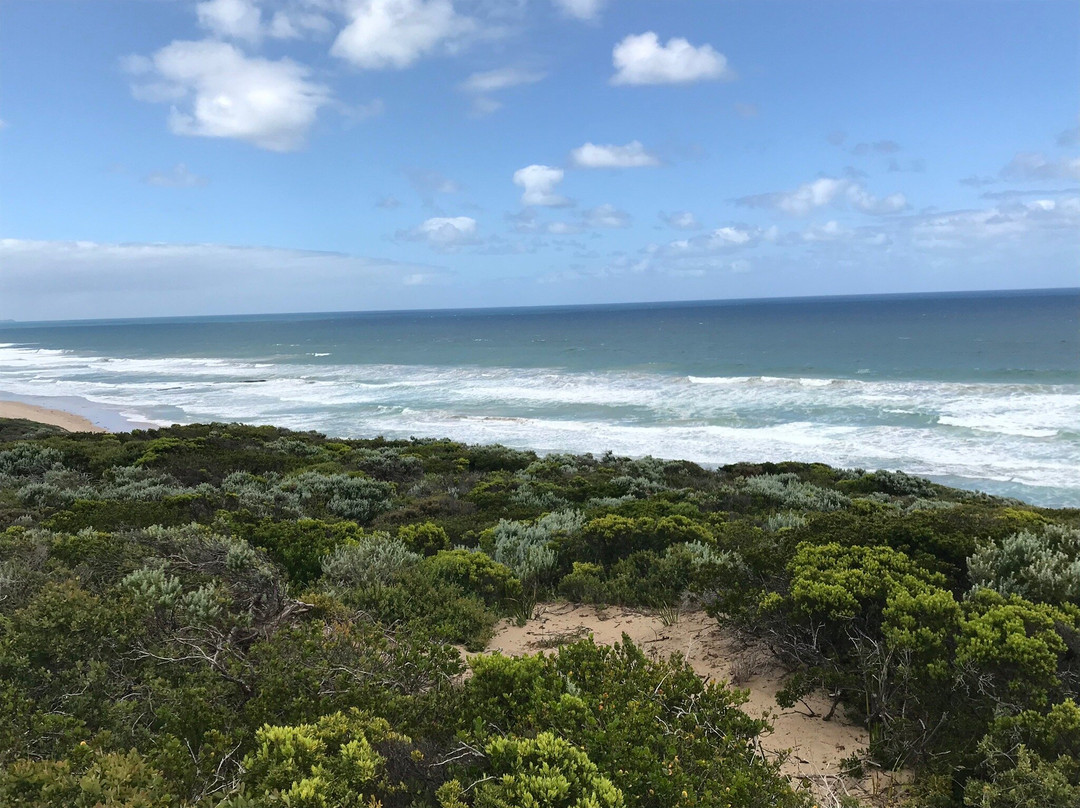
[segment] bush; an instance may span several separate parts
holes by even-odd
[[[1014,533],[999,541],[985,543],[975,554],[968,558],[968,573],[974,588],[987,587],[1006,595],[1015,594],[1030,600],[1052,603],[1080,602],[1080,529],[1048,524],[1041,533],[1026,531]]]
[[[398,539],[411,550],[422,555],[430,556],[442,550],[450,549],[450,540],[445,530],[440,526],[430,522],[415,524],[405,525],[398,529]]]
[[[337,547],[322,559],[322,572],[327,584],[335,588],[367,588],[390,585],[395,581],[402,570],[417,564],[422,560],[420,555],[408,549],[402,541],[390,538],[387,534],[372,534]]]

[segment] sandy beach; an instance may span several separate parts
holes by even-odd
[[[30,420],[35,422],[57,426],[72,432],[89,432],[100,433],[109,431],[95,424],[87,418],[63,410],[47,408],[16,401],[0,401],[0,418],[14,418]]]

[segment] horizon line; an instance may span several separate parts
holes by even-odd
[[[1035,295],[1063,295],[1080,293],[1080,286],[995,289],[867,293],[757,297],[746,297],[595,303],[558,303],[554,304],[398,309],[290,311],[213,314],[193,314],[70,319],[30,320],[0,319],[0,329],[7,327],[122,324],[135,323],[177,322],[199,320],[219,320],[295,318],[330,318],[354,315],[375,315],[462,314],[536,312],[576,309],[627,309],[651,307],[671,308],[683,306],[737,304],[779,304],[799,302],[893,298],[962,297],[979,297]]]

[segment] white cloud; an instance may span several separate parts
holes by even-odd
[[[275,11],[267,22],[257,0],[204,0],[195,6],[198,23],[216,37],[234,39],[256,44],[266,37],[281,39],[298,38],[308,34],[328,34],[332,29],[332,22],[319,11],[329,5],[318,0],[293,0],[284,7]]]
[[[256,43],[263,36],[262,13],[254,0],[207,0],[196,5],[196,13],[200,25],[219,37],[234,38]]]
[[[474,30],[475,22],[456,13],[451,0],[355,0],[349,8],[350,23],[339,33],[331,48],[331,53],[361,68],[368,69],[404,68],[432,52],[439,46]]]
[[[547,74],[539,71],[530,71],[512,67],[472,73],[460,86],[461,90],[472,93],[488,93],[521,85],[535,83],[544,79]]]
[[[844,227],[834,220],[830,220],[823,225],[813,226],[803,231],[800,235],[802,240],[808,242],[819,242],[832,241],[849,238],[854,235],[854,231]]]
[[[577,19],[589,21],[597,19],[607,0],[553,0],[554,5],[566,16]]]
[[[49,319],[340,310],[415,305],[415,285],[440,283],[448,273],[434,267],[326,252],[207,244],[121,244],[0,239],[0,318]]]
[[[278,61],[246,56],[229,43],[212,41],[176,41],[159,51],[149,60],[127,59],[127,67],[141,77],[133,87],[133,93],[139,100],[175,102],[169,114],[169,129],[176,134],[207,137],[236,138],[273,151],[289,151],[300,147],[320,108],[331,102],[330,89],[310,80],[310,69],[286,58]]]
[[[458,88],[473,95],[471,110],[473,116],[480,117],[493,113],[502,107],[502,103],[486,94],[522,85],[535,83],[544,79],[547,74],[539,71],[532,71],[511,67],[472,73]]]
[[[193,173],[181,162],[168,171],[162,172],[154,172],[145,177],[144,181],[148,184],[159,187],[189,188],[205,186],[209,180]]]
[[[477,236],[477,221],[470,217],[459,216],[455,217],[431,217],[412,230],[399,233],[399,238],[425,242],[434,249],[441,251],[452,251],[462,246],[479,243]]]
[[[622,146],[614,145],[597,145],[589,142],[571,151],[571,161],[574,166],[581,168],[619,168],[656,166],[660,164],[659,158],[646,150],[642,143],[635,140]]]
[[[1043,199],[980,210],[955,211],[919,217],[911,223],[910,233],[913,244],[923,249],[946,248],[971,249],[975,247],[992,245],[995,250],[1010,242],[1029,248],[1063,241],[1075,252],[1076,233],[1080,231],[1080,197],[1073,196],[1055,200]]]
[[[640,85],[686,83],[710,79],[733,79],[735,74],[728,68],[726,57],[707,44],[696,48],[683,38],[670,38],[666,45],[661,45],[656,34],[650,31],[640,35],[629,35],[613,48],[613,62],[616,72],[610,81],[614,85]]]
[[[669,227],[679,230],[696,230],[702,227],[701,223],[692,212],[686,211],[677,211],[670,214],[662,212],[659,215],[662,221],[668,224]]]
[[[603,204],[594,208],[584,211],[582,215],[584,224],[589,227],[617,228],[627,228],[630,224],[630,215],[610,204]]]
[[[877,197],[869,192],[859,183],[847,178],[832,178],[824,177],[801,185],[793,191],[768,193],[740,198],[737,202],[744,206],[776,209],[795,216],[805,215],[816,209],[828,206],[840,206],[847,204],[862,212],[870,214],[886,214],[899,212],[908,206],[904,194],[894,193],[884,197]]]
[[[561,169],[535,164],[515,171],[513,175],[513,182],[524,190],[521,199],[522,204],[530,206],[538,206],[559,207],[571,204],[569,200],[555,192],[555,188],[563,179],[565,172]]]
[[[1013,180],[1048,180],[1057,179],[1080,180],[1080,157],[1054,159],[1048,158],[1042,153],[1029,152],[1031,153],[1018,153],[1000,172],[1002,177]]]
[[[757,246],[764,241],[777,241],[778,235],[776,228],[763,229],[758,227],[743,225],[725,225],[702,235],[676,240],[656,249],[656,255],[671,258],[696,257],[728,253]]]

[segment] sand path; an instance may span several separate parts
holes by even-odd
[[[766,755],[789,753],[781,771],[812,789],[822,806],[839,805],[839,797],[848,794],[880,805],[892,802],[891,778],[877,773],[858,781],[841,775],[841,759],[865,752],[870,740],[865,729],[846,720],[840,709],[830,722],[821,718],[831,706],[824,694],[806,699],[816,716],[800,704],[797,709],[785,710],[776,705],[775,695],[782,687],[783,672],[766,651],[747,647],[702,611],[683,611],[673,625],[665,625],[657,615],[620,607],[603,608],[563,603],[539,605],[534,616],[523,627],[506,620],[501,623],[487,650],[512,655],[535,653],[591,634],[597,643],[612,644],[621,640],[624,633],[649,653],[664,656],[680,651],[699,676],[718,682],[728,682],[750,693],[743,710],[756,717],[767,715],[775,730],[761,739]]]

